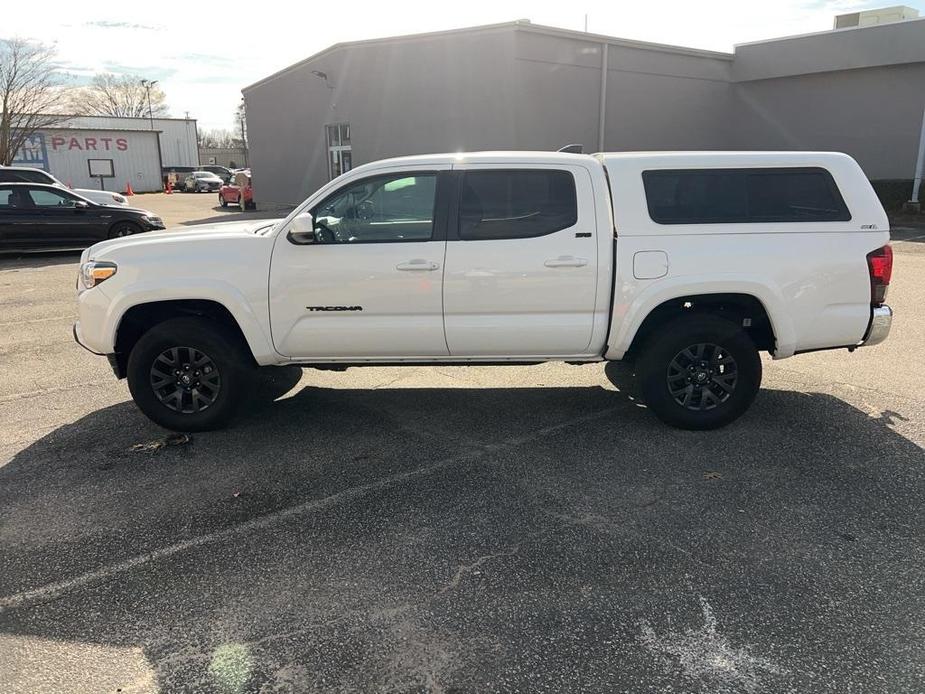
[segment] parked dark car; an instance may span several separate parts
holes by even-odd
[[[0,187],[0,251],[54,248],[83,248],[102,240],[165,228],[161,219],[148,211],[136,208],[104,206],[88,200],[72,192],[53,185],[29,183],[2,183]]]
[[[233,176],[234,172],[233,170],[227,167],[219,165],[201,165],[198,170],[210,172],[215,174],[225,181],[229,180]]]

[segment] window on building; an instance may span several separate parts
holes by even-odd
[[[405,173],[395,175],[374,177],[362,180],[343,188],[321,203],[313,212],[316,238],[319,242],[334,243],[352,243],[424,241],[432,238],[436,187],[436,173]]]
[[[461,239],[480,240],[527,238],[545,235],[574,226],[577,222],[577,204],[575,183],[572,174],[565,171],[545,170],[493,170],[489,171],[466,171],[463,179],[459,213],[459,235]]]
[[[649,213],[653,221],[662,224],[781,223],[834,221],[849,221],[851,216],[831,174],[823,168],[803,168],[664,170],[643,172],[643,179]]]
[[[352,169],[352,154],[350,125],[346,123],[325,125],[328,155],[329,178],[332,179]]]

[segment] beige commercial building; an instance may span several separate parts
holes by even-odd
[[[537,25],[523,21],[444,32],[338,44],[245,88],[250,154],[257,200],[266,203],[294,204],[333,176],[360,164],[385,157],[432,152],[475,150],[553,150],[570,143],[581,143],[587,151],[734,149],[836,150],[851,153],[886,196],[909,196],[925,107],[925,18],[860,25],[855,27],[739,45],[731,54],[640,42]]]

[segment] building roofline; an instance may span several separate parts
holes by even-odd
[[[38,132],[55,130],[66,131],[91,131],[137,133],[150,133],[161,134],[165,131],[158,129],[116,128],[110,128],[87,126],[70,126],[58,124],[52,124],[54,125],[44,126],[38,129]]]
[[[117,116],[101,114],[49,114],[44,113],[35,115],[52,116],[59,118],[63,121],[68,119],[85,118],[102,118],[126,120],[137,120],[150,121],[151,119],[147,116],[139,116],[135,117],[129,116]],[[197,118],[154,117],[153,121],[167,121],[190,122],[196,122]]]
[[[313,61],[341,49],[353,47],[413,40],[426,40],[446,36],[470,33],[489,33],[507,30],[519,30],[542,34],[560,36],[581,40],[640,49],[727,60],[733,60],[733,54],[708,50],[621,38],[607,35],[536,24],[523,19],[507,22],[412,34],[399,35],[336,43],[324,49],[242,88],[240,92],[245,93],[255,88],[301,68]]]
[[[866,26],[857,26],[838,28],[774,38],[764,39],[754,41],[738,43],[734,45],[735,49],[757,45],[796,40],[814,36],[838,34],[863,30],[880,29],[901,26],[916,22],[925,22],[925,17],[915,18]]]

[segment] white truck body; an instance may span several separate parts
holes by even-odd
[[[118,269],[102,284],[80,292],[76,339],[91,351],[112,356],[117,373],[125,371],[124,319],[140,306],[213,302],[233,318],[256,365],[315,364],[485,363],[620,360],[633,351],[647,320],[688,297],[734,303],[718,308],[745,328],[771,333],[751,337],[778,360],[800,352],[882,341],[889,330],[890,310],[873,300],[868,255],[889,243],[889,219],[855,160],[839,153],[731,152],[581,154],[518,152],[409,156],[363,165],[326,184],[283,220],[219,224],[190,230],[151,233],[99,243],[85,251],[81,262],[110,263]],[[817,221],[811,209],[806,219],[779,221],[655,221],[643,178],[657,172],[739,172],[743,171],[827,172],[844,202],[846,220]],[[461,239],[466,172],[512,172],[564,171],[574,182],[576,213],[564,228],[529,238]],[[417,223],[407,237],[378,242],[341,238],[307,214],[359,181],[434,175],[438,180],[431,237],[415,238]],[[333,238],[305,239],[306,224],[323,227]],[[327,223],[335,227],[344,220],[327,215]],[[478,224],[498,225],[483,214]]]

